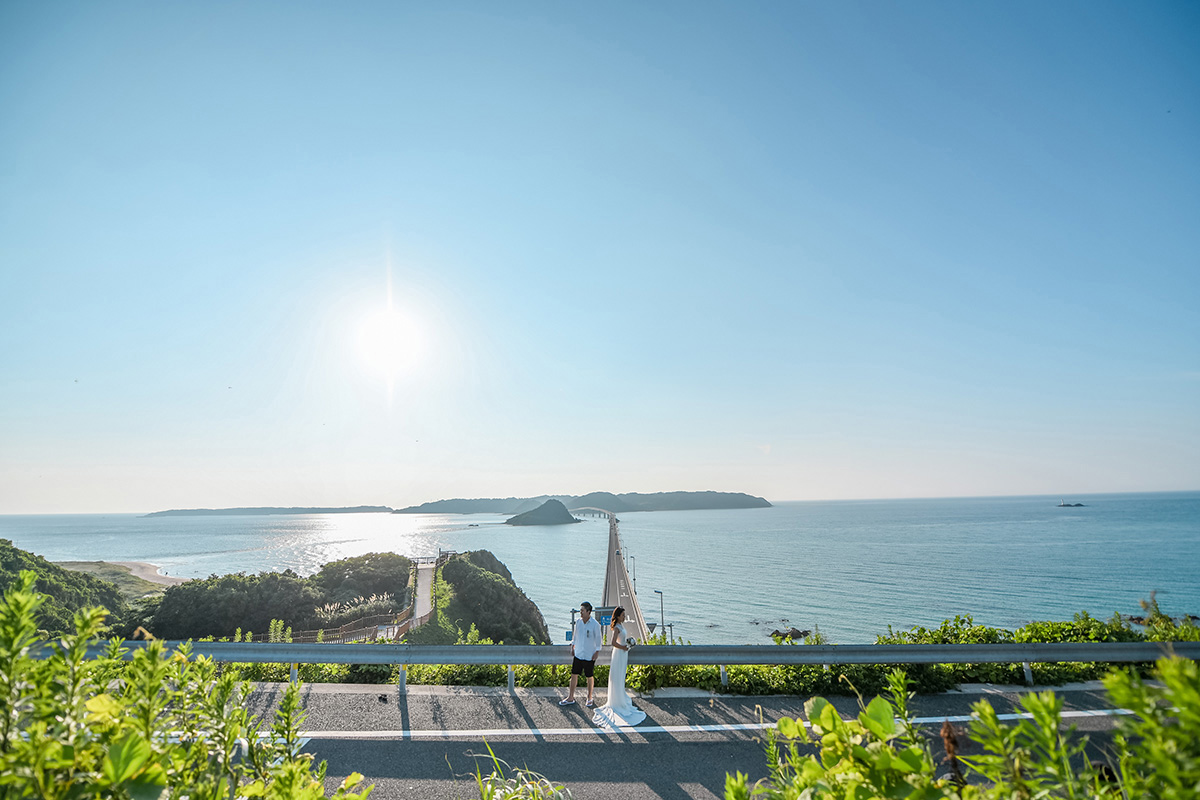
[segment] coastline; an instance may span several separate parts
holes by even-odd
[[[189,579],[165,575],[159,572],[159,567],[149,562],[133,561],[109,561],[108,563],[128,569],[134,577],[140,578],[149,582],[167,586],[177,585],[185,582]]]

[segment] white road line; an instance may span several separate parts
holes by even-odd
[[[621,729],[585,728],[511,728],[486,730],[480,729],[362,731],[304,731],[303,735],[312,739],[327,738],[350,739],[434,739],[459,738],[496,738],[522,736],[537,736],[546,737],[569,736],[609,735],[623,730],[633,732],[644,733],[729,732],[747,730],[760,730],[774,727],[774,723],[768,724],[751,723],[745,724],[651,726]]]
[[[629,728],[515,728],[491,729],[389,730],[355,731],[303,731],[301,735],[310,739],[340,739],[363,740],[487,738],[494,739],[512,737],[608,736],[623,732],[642,734],[663,733],[675,734],[686,733],[711,733],[757,731],[774,728],[776,723],[741,723],[735,724],[640,726]],[[1060,716],[1064,719],[1131,715],[1131,711],[1124,709],[1102,709],[1098,710],[1066,710]],[[945,721],[964,723],[972,719],[971,715],[946,715],[942,716],[914,718],[913,723],[923,725],[940,724]],[[1033,718],[1027,713],[997,714],[1001,722]],[[804,722],[805,727],[811,728],[811,723]]]
[[[1101,709],[1097,710],[1065,710],[1059,715],[1063,719],[1071,719],[1085,717],[1098,717],[1131,715],[1135,712],[1125,709]],[[935,717],[919,717],[912,720],[916,724],[939,724],[947,720],[951,722],[969,722],[973,719],[973,715],[951,715]],[[1029,713],[1008,713],[996,715],[999,721],[1009,721],[1033,719],[1033,715]]]

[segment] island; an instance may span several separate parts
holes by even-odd
[[[145,517],[180,516],[201,516],[224,515],[236,516],[251,515],[295,515],[318,514],[369,513],[393,513],[393,508],[386,506],[356,506],[335,508],[319,507],[258,507],[211,509],[178,509],[154,512],[142,516]]]
[[[543,525],[557,525],[583,522],[582,520],[574,517],[560,500],[550,499],[534,509],[517,515],[506,520],[505,524],[522,526]]]
[[[552,499],[561,503],[569,510],[590,508],[606,510],[615,513],[641,511],[733,509],[768,508],[773,505],[764,498],[742,493],[707,491],[677,491],[644,494],[640,493],[615,494],[608,492],[594,492],[579,496],[561,495],[545,495],[529,498],[508,497],[504,498],[445,499],[399,509],[392,513],[407,514],[446,513],[461,514],[484,513],[517,515],[536,509]]]

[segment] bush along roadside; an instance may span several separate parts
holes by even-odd
[[[948,725],[942,729],[950,764],[942,769],[935,763],[927,740],[913,724],[909,708],[911,681],[903,670],[893,670],[886,675],[887,695],[862,703],[856,719],[844,720],[827,700],[816,696],[805,703],[804,719],[782,718],[766,738],[768,777],[751,786],[743,772],[726,776],[725,800],[778,800],[807,797],[834,800],[885,797],[1029,800],[1036,798],[1120,798],[1151,797],[1173,800],[1196,797],[1200,781],[1200,673],[1194,661],[1172,658],[1159,660],[1152,673],[1157,682],[1146,682],[1132,670],[1110,672],[1104,679],[1111,702],[1132,712],[1132,716],[1119,719],[1114,754],[1109,762],[1092,762],[1085,757],[1087,739],[1061,727],[1063,702],[1052,691],[1026,695],[1020,704],[1029,717],[1006,727],[986,699],[975,703],[968,737],[982,748],[982,755],[957,757],[956,735]],[[814,739],[818,747],[815,756],[800,751]]]
[[[206,657],[191,658],[187,645],[170,654],[158,640],[129,655],[115,640],[99,658],[85,655],[104,629],[104,610],[90,607],[76,612],[72,632],[51,644],[38,628],[38,611],[48,598],[34,589],[37,575],[25,570],[0,600],[0,799],[68,800],[105,797],[145,800],[164,797],[216,800],[257,797],[266,800],[366,800],[374,787],[358,788],[363,776],[354,772],[328,795],[324,783],[326,763],[314,764],[311,754],[302,753],[299,733],[304,721],[299,682],[288,686],[269,725],[247,712],[250,686],[237,679],[236,670],[221,671]],[[504,800],[532,797],[571,798],[568,790],[524,769],[508,770],[493,756],[493,771],[476,775],[481,799]],[[31,651],[45,646],[53,649],[48,658],[34,658]],[[287,632],[280,624],[277,636]]]
[[[87,659],[86,652],[103,628],[104,611],[93,608],[76,612],[73,633],[63,636],[47,659],[33,659],[30,648],[45,644],[37,629],[37,612],[46,597],[34,591],[35,574],[26,571],[6,594],[0,608],[0,797],[9,798],[158,797],[168,788],[172,797],[210,798],[247,797],[323,799],[325,764],[314,765],[311,755],[300,753],[299,731],[303,721],[298,684],[289,687],[271,724],[264,726],[246,710],[249,688],[230,672],[218,675],[215,665],[206,658],[191,659],[186,647],[170,655],[158,641],[135,653],[127,664],[119,663],[123,652],[115,642],[101,658]],[[372,789],[353,792],[362,775],[352,774],[336,791],[333,798],[366,798]]]

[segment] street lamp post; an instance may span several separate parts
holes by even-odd
[[[632,578],[634,595],[636,595],[636,557],[632,555],[628,556],[633,563],[633,574]]]
[[[663,591],[655,589],[654,592],[660,595],[660,629],[665,633],[666,629],[663,596]]]

